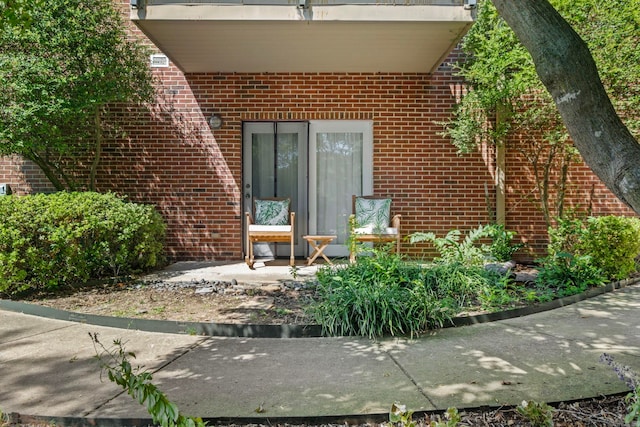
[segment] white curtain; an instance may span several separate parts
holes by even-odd
[[[359,132],[322,132],[316,134],[317,190],[317,233],[321,235],[337,235],[338,239],[333,243],[345,244],[348,236],[348,218],[351,213],[352,194],[362,195],[363,181],[363,134]]]

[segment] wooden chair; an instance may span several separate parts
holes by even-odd
[[[249,212],[245,212],[246,220],[245,228],[246,236],[246,252],[245,261],[250,268],[253,268],[254,262],[254,243],[258,242],[281,243],[290,243],[290,265],[294,267],[295,259],[294,249],[295,231],[295,212],[290,212],[290,199],[276,198],[265,198],[253,200],[253,215]]]
[[[399,255],[401,244],[401,233],[400,229],[401,215],[394,215],[390,220],[391,199],[377,196],[358,196],[352,195],[352,212],[349,221],[352,238],[357,242],[370,242],[375,244],[395,242],[396,251]],[[355,249],[355,245],[350,245],[350,263],[355,262],[356,253]],[[365,207],[370,209],[368,212]]]

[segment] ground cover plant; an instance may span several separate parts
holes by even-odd
[[[120,276],[151,269],[161,265],[165,225],[159,213],[151,206],[127,202],[112,194],[58,192],[53,194],[42,194],[27,196],[7,196],[0,198],[0,254],[0,292],[9,295],[29,290],[54,289],[106,277]]]
[[[490,312],[534,304],[581,293],[592,287],[602,286],[607,280],[625,277],[635,271],[635,263],[631,262],[640,252],[639,220],[633,218],[601,217],[568,224],[562,222],[550,232],[549,256],[539,261],[536,282],[525,284],[514,281],[513,274],[509,269],[495,268],[495,261],[509,259],[522,245],[513,241],[515,234],[497,225],[480,226],[465,233],[454,229],[441,238],[432,233],[414,233],[409,238],[411,243],[430,242],[440,254],[433,259],[422,261],[408,260],[383,248],[379,249],[363,248],[370,256],[358,256],[355,263],[335,267],[327,265],[317,271],[317,301],[312,307],[313,317],[327,335],[358,335],[372,338],[384,335],[414,335],[442,325],[453,318],[464,313],[479,311]],[[613,257],[603,255],[608,252],[615,253]]]

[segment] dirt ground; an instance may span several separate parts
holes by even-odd
[[[87,314],[146,319],[225,323],[264,324],[301,324],[314,323],[305,309],[314,297],[315,292],[312,286],[306,283],[293,281],[282,284],[272,284],[260,285],[218,281],[214,282],[204,280],[196,282],[123,282],[74,288],[52,294],[40,293],[23,297],[23,301],[69,311]]]

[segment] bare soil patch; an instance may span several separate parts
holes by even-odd
[[[313,323],[307,311],[308,306],[314,298],[315,293],[313,284],[293,281],[275,284],[242,284],[235,282],[201,280],[189,282],[144,282],[140,281],[113,283],[62,289],[52,293],[42,292],[21,297],[23,301],[63,310],[87,314],[146,319],[201,322],[256,324],[306,324]]]

